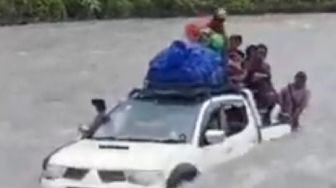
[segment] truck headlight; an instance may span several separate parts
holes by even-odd
[[[55,165],[47,165],[45,170],[42,173],[42,177],[48,179],[57,179],[62,177],[65,173],[67,169],[66,167]]]
[[[146,186],[154,185],[163,181],[164,180],[164,176],[162,172],[160,171],[129,171],[127,174],[128,181],[131,183],[139,185]]]

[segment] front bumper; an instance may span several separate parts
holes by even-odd
[[[166,187],[162,184],[159,184],[151,186],[146,187],[128,183],[128,182],[113,183],[107,184],[101,184],[86,182],[81,182],[69,180],[62,179],[56,180],[49,180],[42,178],[40,181],[41,188],[162,188]]]

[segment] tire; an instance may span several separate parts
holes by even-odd
[[[182,165],[178,165],[172,172],[166,183],[166,188],[178,188],[182,183],[191,182],[199,175],[197,168],[190,164],[180,164]]]

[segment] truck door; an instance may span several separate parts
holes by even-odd
[[[214,100],[213,104],[209,106],[205,114],[202,124],[202,129],[199,140],[199,147],[202,149],[203,159],[209,159],[204,161],[203,160],[204,165],[210,167],[216,164],[221,163],[244,154],[247,151],[251,148],[257,140],[257,133],[251,113],[249,108],[245,101],[243,99],[239,100]],[[220,134],[220,130],[224,132],[223,140],[219,140],[215,142],[208,142],[206,133],[211,131],[215,134]]]

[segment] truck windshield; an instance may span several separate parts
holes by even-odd
[[[162,103],[153,101],[129,100],[119,106],[111,113],[107,122],[99,127],[99,128],[94,134],[92,138],[97,139],[127,140],[134,141],[144,141],[184,143],[190,143],[192,139],[197,118],[200,110],[201,104],[191,103],[193,104],[185,104],[169,102]]]

